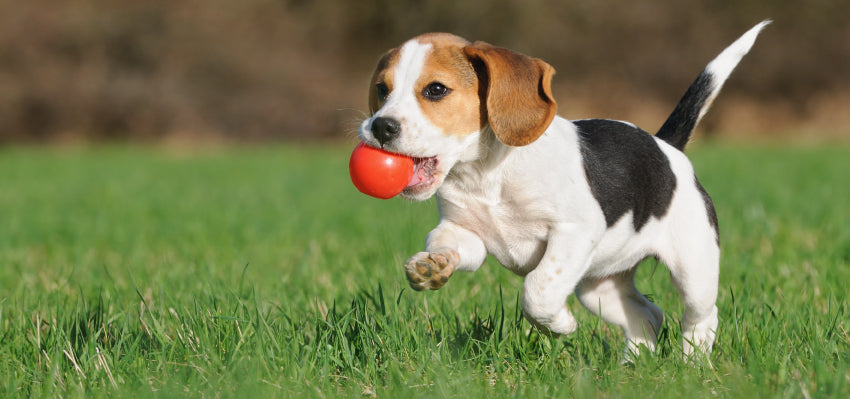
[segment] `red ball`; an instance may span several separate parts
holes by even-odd
[[[369,146],[361,142],[352,152],[349,164],[350,175],[353,183],[362,193],[381,199],[389,199],[401,193],[408,185],[414,173],[414,162],[411,157],[386,151]]]

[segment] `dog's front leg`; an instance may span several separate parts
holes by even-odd
[[[455,270],[474,271],[483,264],[487,254],[483,241],[474,233],[448,220],[443,220],[436,228],[429,233],[426,242],[426,251],[417,253],[406,262],[405,269],[410,286],[417,291],[428,289],[436,290],[444,285]]]
[[[595,245],[594,241],[588,238],[587,232],[582,233],[571,226],[562,226],[550,233],[546,251],[538,266],[528,274],[524,282],[521,305],[525,316],[532,324],[544,333],[565,335],[574,332],[577,327],[577,322],[565,303],[566,299],[581,280],[589,266],[592,252]]]

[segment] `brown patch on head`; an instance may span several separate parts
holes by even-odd
[[[483,42],[477,42],[464,48],[465,55],[483,65],[480,69],[481,80],[480,84],[486,93],[486,111],[490,126],[500,141],[510,146],[524,146],[536,140],[548,127],[555,115],[557,106],[551,91],[551,81],[555,69],[540,59],[530,57],[507,49],[495,47]]]
[[[557,107],[551,92],[551,81],[555,70],[542,60],[482,42],[473,43],[454,35],[443,33],[428,33],[412,39],[419,43],[432,45],[413,90],[423,114],[447,136],[463,136],[480,130],[489,123],[497,138],[503,143],[513,146],[523,146],[535,141],[548,127],[554,117]],[[372,76],[369,94],[369,106],[372,114],[378,111],[386,100],[385,96],[394,89],[394,71],[400,59],[400,47],[389,51],[381,57]],[[448,89],[447,94],[437,97],[426,95],[426,89],[435,83]]]
[[[486,124],[486,119],[481,112],[477,75],[473,66],[463,49],[470,44],[467,40],[454,35],[443,33],[431,33],[419,36],[415,40],[423,44],[431,44],[432,48],[425,61],[421,74],[415,83],[414,92],[424,115],[447,136],[462,136],[478,131]],[[438,99],[430,98],[424,94],[429,85],[437,83],[449,89],[448,94]]]
[[[379,59],[370,81],[369,96],[369,105],[370,113],[373,114],[382,106],[386,98],[381,98],[381,93],[379,93],[379,84],[383,84],[388,89],[387,93],[392,90],[393,84],[393,76],[394,66],[397,64],[400,52],[398,48],[394,48],[386,53]]]

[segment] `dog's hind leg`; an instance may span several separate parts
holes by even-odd
[[[690,358],[697,350],[706,356],[711,352],[718,325],[718,310],[716,306],[719,278],[720,249],[718,243],[717,224],[713,206],[704,191],[698,186],[703,196],[704,201],[694,200],[689,202],[699,205],[674,209],[670,213],[682,212],[681,216],[673,215],[672,220],[677,222],[671,226],[670,237],[666,249],[659,252],[659,256],[669,268],[672,280],[684,305],[684,311],[681,320],[684,356]],[[700,207],[704,207],[705,220],[696,217],[700,212]]]
[[[637,290],[634,284],[634,278],[636,267],[630,270],[602,278],[585,278],[576,289],[576,295],[584,307],[607,322],[621,327],[625,336],[626,341],[625,358],[630,358],[633,354],[637,354],[640,345],[644,345],[651,350],[655,349],[656,338],[663,320],[663,314],[660,309]]]
[[[679,260],[672,262],[667,262],[673,282],[679,293],[684,305],[684,312],[681,320],[683,339],[683,349],[685,357],[691,357],[696,349],[707,356],[711,351],[715,338],[718,325],[718,311],[716,305],[719,275],[719,248],[713,239],[704,243],[703,248],[688,248],[679,250]]]

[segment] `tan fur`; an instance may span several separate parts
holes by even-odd
[[[486,117],[481,111],[477,76],[473,67],[463,51],[463,47],[469,44],[466,40],[456,36],[447,34],[425,34],[416,39],[421,43],[430,43],[433,47],[414,89],[417,94],[417,99],[424,114],[432,123],[440,128],[447,136],[458,136],[470,134],[480,130],[486,125]],[[439,82],[450,89],[451,93],[439,101],[431,101],[420,94],[431,82]]]
[[[377,84],[382,83],[386,84],[391,92],[392,88],[394,66],[398,63],[399,52],[397,48],[388,51],[380,58],[370,81],[369,96],[369,105],[370,113],[374,114],[380,108],[383,103],[383,99],[379,99],[377,95]]]
[[[627,122],[609,121],[577,124],[555,115],[557,105],[552,98],[551,80],[555,70],[543,61],[484,43],[469,44],[456,36],[428,34],[402,44],[396,56],[388,53],[372,80],[396,87],[386,102],[372,102],[374,115],[361,123],[358,135],[364,143],[416,158],[414,176],[400,196],[419,202],[436,196],[440,223],[426,236],[425,249],[405,261],[406,278],[414,290],[437,289],[444,285],[455,271],[476,271],[492,256],[512,272],[524,277],[519,303],[524,316],[544,334],[570,334],[577,329],[577,321],[565,303],[573,292],[587,309],[623,330],[627,360],[643,346],[653,349],[665,315],[634,287],[634,267],[642,258],[655,257],[665,262],[685,305],[681,318],[684,356],[708,354],[716,337],[719,254],[715,214],[707,195],[694,178],[694,168],[682,152],[657,137],[651,138]],[[607,130],[634,135],[631,139],[656,142],[624,150],[640,152],[626,157],[649,156],[664,163],[655,178],[676,183],[673,192],[657,197],[652,182],[643,188],[627,185],[620,194],[627,197],[625,210],[597,192],[600,183],[608,191],[624,178],[617,170],[588,174],[584,134],[605,135]],[[764,22],[743,36],[707,66],[715,93],[751,46]],[[597,143],[589,151],[607,155],[622,149],[622,143]],[[707,89],[698,80],[679,105],[687,104]],[[434,80],[453,91],[422,93]],[[635,223],[648,209],[652,215],[645,221]],[[609,221],[610,209],[618,213],[616,222]],[[646,207],[645,199],[665,201]]]
[[[479,131],[489,124],[499,140],[511,146],[524,146],[536,140],[550,124],[556,113],[556,104],[551,92],[551,84],[554,68],[542,61],[507,49],[495,47],[483,42],[471,43],[461,37],[444,33],[428,33],[413,39],[420,43],[432,45],[432,49],[414,88],[420,108],[425,116],[448,136],[463,136]],[[377,84],[384,83],[391,92],[393,88],[393,72],[398,62],[399,52],[398,47],[383,55],[379,61],[372,78],[369,94],[369,107],[373,114],[384,104],[377,94]],[[432,101],[422,96],[422,91],[433,82],[439,82],[450,89],[451,93],[439,101]]]
[[[480,60],[487,68],[487,82],[479,83],[486,86],[486,108],[490,126],[501,142],[513,146],[524,146],[536,140],[547,128],[555,116],[557,107],[551,91],[551,81],[555,71],[552,67],[540,59],[530,57],[507,49],[495,47],[483,42],[477,42],[463,49],[469,58]]]

